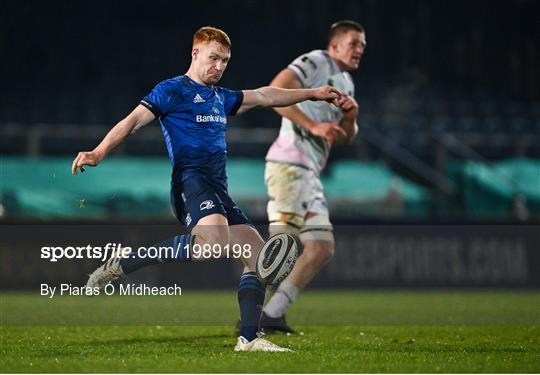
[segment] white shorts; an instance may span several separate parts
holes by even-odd
[[[280,226],[283,213],[289,214],[287,224],[297,230],[301,240],[324,240],[333,242],[333,234],[326,200],[324,196],[323,187],[319,177],[314,171],[298,166],[284,163],[266,162],[265,177],[269,198],[267,209],[270,225],[276,224]],[[317,215],[306,219],[307,213],[313,213]]]

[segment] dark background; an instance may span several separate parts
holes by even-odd
[[[368,45],[358,71],[353,73],[360,110],[360,135],[351,145],[333,149],[327,174],[344,158],[362,163],[380,162],[397,175],[427,189],[430,198],[417,218],[405,209],[388,216],[382,203],[370,208],[348,202],[331,211],[334,223],[355,225],[340,235],[335,260],[314,283],[320,286],[538,286],[537,226],[505,227],[466,227],[466,235],[452,227],[425,226],[429,223],[538,223],[539,211],[525,201],[515,180],[514,201],[500,203],[500,196],[483,194],[479,186],[467,200],[485,199],[485,214],[479,216],[465,205],[471,187],[453,175],[449,164],[476,161],[493,171],[492,163],[521,157],[537,165],[540,155],[540,38],[538,24],[540,2],[532,0],[504,1],[396,1],[382,0],[320,1],[216,1],[198,2],[136,1],[2,1],[0,9],[0,44],[1,56],[0,145],[3,159],[14,158],[22,166],[54,158],[64,174],[77,151],[93,148],[110,127],[126,115],[158,81],[184,73],[189,67],[192,36],[199,27],[209,25],[224,29],[232,39],[232,59],[220,85],[235,89],[255,88],[268,84],[276,74],[301,53],[325,47],[328,27],[338,19],[353,19],[365,26]],[[230,120],[228,138],[230,158],[250,158],[261,162],[279,127],[279,118],[272,110],[258,110]],[[38,281],[36,270],[44,266],[35,253],[38,247],[2,243],[4,275],[0,288],[31,287]],[[147,127],[114,153],[128,158],[167,155],[158,126]],[[113,207],[96,222],[108,224],[134,220],[144,224],[151,200],[139,202],[116,194],[105,204]],[[13,223],[41,222],[42,216],[17,215],[19,196],[27,191],[23,183],[14,191],[1,191],[0,216],[6,231],[21,230],[32,238],[30,227],[8,227]],[[265,225],[265,196],[254,202],[242,202],[244,209],[261,208],[252,218]],[[157,199],[160,212],[156,222],[175,223],[163,193]],[[56,224],[82,221],[63,215],[45,218],[51,228],[62,231]],[[12,264],[28,264],[25,283],[18,282]],[[445,246],[447,238],[463,243],[453,259]],[[413,231],[406,227],[369,227],[380,222],[416,224]],[[50,271],[65,280],[69,269],[52,267]],[[449,178],[457,188],[451,192],[441,179]],[[427,270],[456,270],[443,277]],[[68,194],[76,194],[66,189],[66,203],[79,204]],[[425,268],[413,266],[409,259],[417,259]],[[84,223],[89,211],[80,210]],[[349,266],[349,276],[339,271]],[[71,276],[81,279],[80,269]],[[381,270],[368,278],[369,270]],[[208,280],[208,288],[220,283]],[[57,176],[47,170],[43,177]],[[59,197],[44,195],[57,203]],[[442,242],[440,250],[431,244]]]
[[[354,76],[359,100],[366,111],[377,112],[377,100],[398,90],[404,95],[430,100],[435,97],[468,99],[482,96],[495,102],[513,100],[526,109],[534,101],[539,99],[539,34],[538,27],[539,2],[531,0],[509,1],[318,1],[211,1],[207,2],[137,1],[50,2],[31,1],[27,2],[4,1],[2,5],[1,28],[3,99],[1,105],[1,120],[25,123],[45,122],[114,123],[159,81],[185,72],[189,65],[192,34],[201,26],[210,25],[222,28],[231,36],[233,58],[221,84],[235,89],[254,88],[269,83],[275,74],[298,55],[312,49],[324,48],[329,25],[337,20],[348,18],[362,23],[367,31],[368,46],[359,70]]]

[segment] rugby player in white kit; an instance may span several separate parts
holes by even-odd
[[[331,26],[326,50],[314,50],[299,57],[277,75],[270,86],[290,89],[295,88],[309,88],[327,85],[335,87],[344,94],[336,106],[325,102],[304,102],[290,107],[274,108],[283,118],[279,135],[270,148],[266,157],[265,179],[269,197],[267,211],[270,224],[269,230],[271,235],[282,232],[293,234],[302,242],[303,250],[290,274],[281,284],[263,309],[261,324],[265,331],[295,332],[286,324],[284,313],[288,306],[297,299],[299,294],[332,257],[334,252],[334,241],[333,230],[320,178],[320,174],[326,163],[332,144],[350,143],[358,131],[357,119],[358,105],[354,99],[354,85],[349,72],[357,69],[366,46],[366,38],[363,26],[353,21],[346,20],[336,22]]]

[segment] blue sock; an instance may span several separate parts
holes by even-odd
[[[195,236],[190,234],[181,234],[147,248],[147,251],[134,252],[129,254],[128,257],[120,260],[120,264],[124,273],[127,274],[147,266],[161,263],[174,262],[187,262],[191,261],[191,256],[192,246],[194,243]],[[160,255],[159,248],[170,247],[174,250],[170,252],[163,251]],[[154,251],[150,249],[151,247],[155,248],[159,251]],[[189,252],[185,250],[189,248]]]
[[[256,338],[259,330],[261,313],[264,302],[266,289],[262,283],[257,278],[255,272],[247,272],[242,275],[240,281],[238,293],[238,300],[240,309],[241,323],[240,335],[250,341]]]

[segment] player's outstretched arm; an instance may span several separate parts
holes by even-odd
[[[154,114],[142,105],[138,105],[129,115],[115,125],[108,133],[96,148],[92,151],[87,151],[79,152],[72,164],[72,174],[76,175],[78,171],[84,172],[84,166],[95,166],[120,144],[131,134],[135,133],[136,131],[150,122],[155,118]]]
[[[244,97],[243,102],[239,109],[238,114],[256,107],[283,107],[292,105],[306,100],[325,101],[337,103],[338,98],[342,95],[340,91],[330,86],[325,86],[309,89],[285,89],[267,86],[252,90],[243,90]]]

